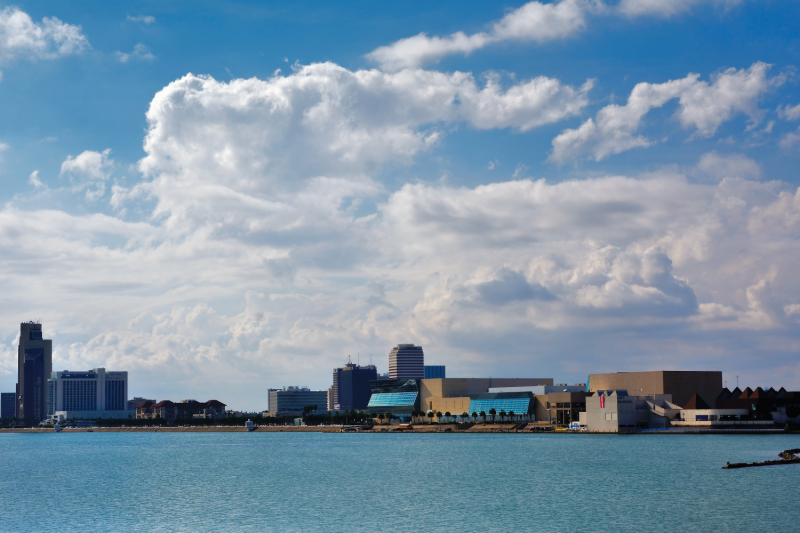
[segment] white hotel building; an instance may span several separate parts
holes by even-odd
[[[74,419],[121,418],[127,418],[130,413],[127,409],[128,381],[127,371],[108,372],[103,368],[97,368],[90,371],[70,371],[52,372],[47,385],[47,416],[61,420]]]

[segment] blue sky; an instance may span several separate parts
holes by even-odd
[[[2,332],[0,389],[14,390],[16,325],[25,318],[41,317],[56,346],[55,366],[74,369],[98,366],[131,371],[131,394],[170,398],[214,396],[236,408],[257,409],[266,404],[266,388],[293,384],[329,387],[331,368],[360,353],[386,371],[386,353],[398,341],[422,344],[431,363],[446,364],[451,376],[528,375],[577,383],[590,372],[655,369],[718,369],[748,385],[800,387],[800,285],[798,281],[800,102],[798,84],[800,3],[738,0],[565,0],[523,3],[287,3],[79,2],[6,4],[0,14],[0,194],[4,199],[0,217]]]

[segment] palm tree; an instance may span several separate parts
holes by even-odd
[[[436,414],[437,418],[437,423],[440,423],[443,415],[441,412],[437,412]]]
[[[448,410],[445,414],[445,418],[446,416],[449,423],[451,415],[451,414]]]
[[[383,413],[379,413],[381,414],[378,414],[378,418],[380,422],[381,425],[382,423],[382,422],[385,417]]]
[[[473,421],[476,422],[477,422],[478,413],[477,412],[473,412],[472,415]]]
[[[480,415],[483,419],[484,423],[486,422],[486,412],[481,410]]]
[[[463,412],[461,416],[462,418],[462,423],[466,421],[469,415],[467,412]]]
[[[495,420],[495,416],[497,413],[495,409],[493,408],[491,408],[489,412],[489,413],[492,417],[492,421],[494,422]]]
[[[510,410],[508,413],[508,415],[511,421],[513,422],[514,416],[515,414],[513,410]]]
[[[434,415],[433,411],[428,411],[427,416],[430,420],[430,423],[432,423],[432,418],[433,420]]]
[[[507,414],[503,408],[500,412],[501,422],[504,421],[504,418],[506,415]]]

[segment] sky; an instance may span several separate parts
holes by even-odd
[[[522,3],[430,2],[27,2],[0,7],[0,390],[14,391],[19,322],[41,319],[46,338],[54,339],[53,370],[103,368],[129,371],[129,395],[160,399],[219,399],[235,410],[266,409],[267,389],[294,385],[329,388],[334,368],[352,360],[388,371],[388,351],[399,342],[423,345],[427,364],[446,364],[448,377],[552,377],[558,383],[584,383],[589,373],[654,370],[721,370],[726,385],[800,388],[800,78],[800,2],[763,0],[565,0]]]

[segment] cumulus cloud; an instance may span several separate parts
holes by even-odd
[[[54,17],[50,18],[46,17],[39,23],[34,22],[28,14],[15,7],[7,7],[0,11],[0,62],[8,62],[15,59],[52,59],[62,56],[79,53],[90,47],[88,41],[82,33],[80,26],[67,24]]]
[[[407,163],[418,153],[433,148],[443,135],[442,125],[462,122],[479,129],[509,128],[524,131],[577,114],[586,104],[591,81],[576,89],[550,78],[538,77],[503,88],[497,79],[490,78],[481,87],[471,74],[407,70],[392,75],[375,70],[353,72],[330,63],[299,66],[295,73],[266,80],[252,79],[221,82],[209,77],[189,75],[170,84],[155,96],[147,113],[149,129],[144,145],[147,156],[138,163],[142,173],[153,178],[151,189],[158,191],[159,213],[168,213],[178,218],[199,216],[217,218],[207,198],[240,206],[237,216],[225,218],[250,227],[275,227],[272,217],[285,217],[283,196],[312,188],[324,192],[335,206],[344,196],[371,194],[379,188],[370,177],[385,162]],[[311,193],[300,196],[310,200]]]
[[[503,268],[497,274],[495,279],[480,283],[475,286],[481,300],[493,305],[503,305],[514,301],[535,300],[552,300],[556,298],[545,287],[538,283],[530,284],[522,273]]]
[[[715,150],[702,156],[698,164],[698,169],[704,173],[719,179],[727,177],[735,177],[749,179],[759,179],[762,175],[762,170],[760,165],[754,160],[742,154],[719,154]]]
[[[129,61],[153,61],[155,57],[147,46],[142,43],[137,43],[129,54],[118,51],[116,52],[116,56],[119,62],[126,63]]]
[[[109,178],[114,166],[114,161],[110,157],[111,150],[107,149],[102,152],[87,150],[75,157],[70,156],[61,164],[60,177],[68,177],[73,185],[73,191],[80,191],[86,189],[86,198],[93,201],[98,199],[104,195],[106,186],[104,182]]]
[[[400,40],[390,45],[377,48],[365,57],[378,64],[385,70],[394,71],[406,68],[413,68],[437,61],[447,55],[458,53],[467,54],[491,44],[504,41],[531,41],[540,43],[566,37],[579,31],[586,26],[585,13],[594,4],[584,0],[561,0],[550,3],[532,1],[508,13],[501,19],[491,24],[488,31],[468,35],[463,32],[457,32],[445,37],[429,36],[423,33]]]
[[[749,117],[753,125],[761,118],[757,103],[760,96],[783,81],[782,77],[767,78],[768,64],[757,62],[747,69],[736,70],[732,68],[713,76],[711,83],[699,80],[699,74],[690,74],[685,78],[658,84],[640,83],[635,86],[625,106],[613,104],[602,108],[593,119],[589,119],[576,129],[567,129],[552,140],[553,149],[550,160],[560,162],[586,155],[598,161],[612,155],[636,148],[650,146],[653,141],[641,135],[636,135],[644,116],[652,109],[661,107],[671,100],[678,99],[678,109],[675,116],[684,128],[695,130],[694,136],[712,137],[721,124],[742,113]]]

